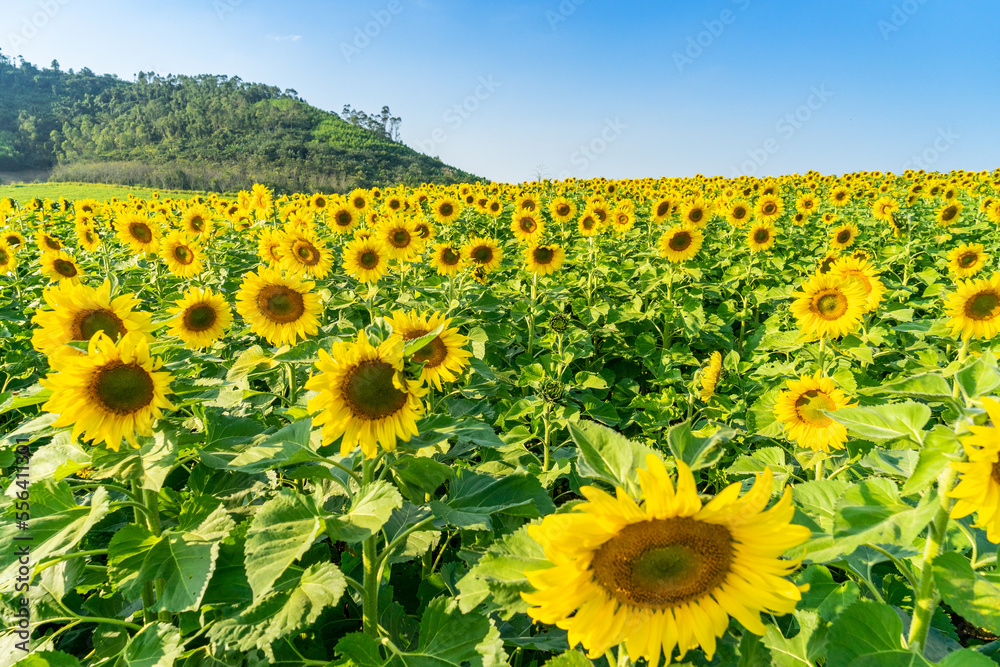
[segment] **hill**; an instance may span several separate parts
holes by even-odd
[[[312,191],[343,192],[352,188],[403,184],[469,182],[478,178],[413,150],[396,139],[400,119],[392,117],[387,106],[373,116],[345,107],[343,116],[308,105],[296,92],[223,75],[165,76],[140,72],[132,82],[107,74],[99,76],[88,69],[62,71],[56,61],[45,70],[21,59],[17,64],[0,52],[0,172],[51,171],[51,180],[106,183],[191,190],[236,191],[261,181],[280,191]]]

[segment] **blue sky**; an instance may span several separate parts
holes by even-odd
[[[1000,4],[994,1],[894,0],[791,1],[741,0],[614,2],[606,0],[543,0],[536,2],[466,2],[439,0],[283,0],[174,0],[154,3],[131,0],[4,0],[0,50],[44,66],[57,58],[64,69],[86,67],[130,79],[139,71],[182,74],[224,74],[295,90],[311,104],[337,112],[346,104],[372,112],[387,104],[402,120],[402,141],[449,163],[492,180],[518,182],[542,175],[618,178],[723,174],[774,175],[815,169],[826,174],[872,169],[992,169],[1000,166],[1000,133],[995,125],[1000,107]]]

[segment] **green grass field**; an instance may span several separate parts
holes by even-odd
[[[69,200],[92,198],[102,201],[115,197],[120,199],[132,194],[142,198],[149,199],[155,191],[163,196],[180,197],[184,198],[207,193],[191,191],[159,190],[143,187],[87,183],[65,183],[51,182],[49,183],[29,183],[0,185],[0,197],[10,197],[19,202],[24,202],[36,198],[56,200],[61,196]]]

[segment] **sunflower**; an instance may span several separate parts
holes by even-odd
[[[320,212],[326,210],[330,202],[329,198],[325,195],[321,193],[316,193],[310,198],[309,203],[310,207],[315,211]]]
[[[722,212],[725,216],[728,223],[735,227],[741,227],[751,220],[752,216],[752,212],[750,207],[745,200],[740,199],[736,199],[729,202],[725,207]]]
[[[414,226],[419,242],[423,247],[434,238],[435,234],[434,224],[426,220],[418,220],[414,222]]]
[[[153,421],[161,417],[163,411],[174,407],[166,397],[170,390],[171,374],[160,370],[160,359],[151,357],[146,338],[138,334],[126,334],[117,343],[100,331],[89,340],[88,354],[63,358],[54,372],[39,382],[43,387],[52,391],[52,395],[42,407],[45,411],[59,415],[52,425],[56,427],[72,426],[72,437],[105,444],[109,449],[117,451],[123,437],[134,447],[139,448],[137,435],[151,436]]]
[[[851,199],[850,189],[846,186],[842,185],[838,185],[831,190],[829,197],[830,203],[836,207],[844,207]]]
[[[633,210],[629,207],[619,206],[612,211],[609,217],[611,228],[618,234],[623,234],[628,232],[634,227],[635,217]]]
[[[793,292],[791,296],[795,298],[789,310],[796,318],[800,329],[807,336],[815,335],[821,338],[842,336],[854,330],[858,325],[865,310],[866,298],[861,287],[854,282],[845,282],[828,274],[821,274],[808,279],[802,286],[801,291]]]
[[[203,235],[210,236],[214,225],[207,209],[204,206],[196,205],[189,208],[184,214],[182,220],[182,228],[189,234],[193,236]]]
[[[485,213],[491,217],[496,218],[501,216],[504,210],[504,206],[500,199],[496,197],[490,197],[485,204]]]
[[[770,222],[772,223],[780,217],[784,209],[784,204],[782,199],[775,195],[763,195],[756,201],[754,209],[756,218],[762,222]]]
[[[201,349],[210,346],[224,335],[224,330],[232,325],[232,316],[230,308],[220,294],[214,294],[209,288],[201,289],[192,286],[182,298],[167,312],[174,314],[174,318],[170,321],[168,333],[181,339],[189,349]]]
[[[376,234],[389,258],[404,261],[409,261],[423,249],[423,244],[417,233],[416,226],[412,219],[400,215],[390,217],[376,229]]]
[[[872,214],[875,219],[885,222],[892,222],[894,213],[898,211],[900,207],[895,198],[887,195],[878,198],[872,206]]]
[[[462,249],[462,255],[473,263],[475,267],[481,269],[486,273],[492,272],[498,268],[503,258],[503,252],[495,240],[489,237],[472,237]]]
[[[539,275],[548,275],[557,271],[562,265],[565,258],[565,251],[557,245],[545,244],[527,246],[524,251],[526,266],[529,272]]]
[[[33,331],[32,342],[34,349],[50,357],[50,362],[57,361],[60,356],[79,356],[81,352],[65,343],[89,341],[97,332],[102,332],[114,341],[127,334],[136,333],[144,335],[151,340],[149,333],[155,329],[149,314],[132,311],[141,302],[131,294],[125,294],[111,299],[111,281],[107,280],[98,288],[61,283],[43,291],[43,298],[50,309],[37,311],[31,321],[40,328]]]
[[[661,224],[669,219],[676,205],[676,201],[670,197],[661,197],[653,202],[650,211],[652,221],[656,224]]]
[[[266,262],[270,268],[275,268],[281,265],[282,261],[282,256],[281,247],[284,237],[280,232],[268,229],[262,232],[257,247],[257,253],[262,262]]]
[[[593,237],[600,233],[603,226],[593,212],[585,210],[578,220],[577,225],[579,233],[585,238]]]
[[[58,252],[63,249],[63,244],[54,236],[44,231],[38,231],[35,238],[37,246],[42,253]]]
[[[769,250],[775,244],[776,232],[774,225],[769,222],[762,221],[751,224],[747,234],[747,244],[752,254]]]
[[[462,206],[458,199],[450,196],[445,196],[435,201],[431,207],[432,214],[436,221],[442,224],[450,224],[456,220],[460,214]]]
[[[860,287],[865,299],[864,311],[869,312],[874,311],[881,301],[886,289],[873,265],[867,259],[850,256],[845,256],[837,259],[830,268],[829,275],[839,280],[853,283]]]
[[[0,275],[12,272],[17,268],[18,261],[12,248],[4,240],[0,239]]]
[[[817,264],[817,274],[825,274],[829,273],[834,263],[839,257],[839,251],[833,250],[823,257]]]
[[[416,422],[424,413],[423,397],[428,390],[421,383],[407,379],[403,373],[403,340],[394,336],[374,348],[362,330],[354,342],[336,341],[330,354],[321,348],[316,366],[319,372],[307,381],[306,388],[318,392],[308,403],[309,412],[318,413],[312,423],[322,427],[323,442],[329,443],[341,436],[341,454],[345,456],[359,445],[366,458],[374,458],[379,444],[386,452],[395,450],[397,439],[405,441],[418,434]]]
[[[685,261],[694,257],[702,246],[704,239],[704,235],[700,229],[681,223],[670,228],[659,238],[659,255],[674,263]]]
[[[115,227],[120,240],[128,245],[133,254],[148,253],[156,253],[161,233],[160,225],[154,220],[145,215],[137,213],[127,213],[115,220]]]
[[[200,247],[188,239],[187,235],[182,232],[175,230],[167,235],[160,243],[160,255],[173,275],[182,278],[190,278],[198,275],[204,270],[204,264]]]
[[[960,473],[959,483],[948,493],[949,497],[958,499],[950,514],[951,518],[961,518],[977,511],[975,527],[987,530],[987,539],[994,544],[1000,543],[1000,400],[984,397],[982,403],[993,426],[968,426],[972,434],[962,438],[962,444],[968,458],[968,462],[950,462],[951,467]]]
[[[360,211],[350,204],[342,204],[331,207],[328,218],[328,223],[335,233],[342,234],[350,233],[356,227],[362,216]]]
[[[979,244],[964,244],[949,251],[947,257],[951,273],[958,278],[968,278],[973,276],[981,270],[990,259],[990,255],[986,253],[984,247]]]
[[[370,196],[367,190],[359,188],[356,188],[349,193],[346,200],[349,206],[353,209],[355,213],[360,214],[364,213],[369,206],[370,200]]]
[[[468,338],[460,333],[457,328],[450,327],[451,319],[443,316],[440,312],[426,313],[405,313],[396,310],[391,316],[385,318],[392,328],[392,336],[401,338],[404,343],[422,337],[442,326],[442,332],[423,347],[413,353],[412,360],[424,364],[419,380],[431,384],[439,390],[443,390],[443,382],[454,382],[469,364],[471,353],[464,348],[468,345]]]
[[[534,243],[540,240],[545,228],[544,222],[539,215],[529,211],[520,211],[513,215],[510,227],[514,235],[520,243]]]
[[[93,224],[92,220],[85,218],[75,222],[74,228],[78,243],[81,248],[88,252],[93,252],[100,248],[102,242],[101,238]]]
[[[847,428],[826,414],[849,406],[849,400],[842,391],[836,388],[832,380],[818,372],[814,376],[804,375],[797,380],[786,380],[787,390],[781,391],[775,403],[774,414],[776,418],[787,430],[787,438],[807,448],[828,453],[832,450],[844,449],[847,439]]]
[[[262,336],[273,345],[294,345],[299,337],[304,339],[317,333],[319,326],[318,316],[322,309],[318,295],[312,292],[313,283],[300,281],[296,276],[285,276],[275,269],[261,268],[255,273],[251,272],[244,275],[242,283],[237,295],[237,310],[255,334]]]
[[[563,196],[558,196],[550,201],[549,206],[549,211],[552,217],[556,222],[563,223],[571,221],[576,215],[578,210],[576,203]]]
[[[816,197],[812,194],[804,194],[796,198],[795,206],[797,211],[808,217],[817,210],[817,202]]]
[[[8,244],[12,249],[17,250],[21,249],[25,245],[25,240],[24,236],[15,230],[11,229],[8,229],[3,231],[2,235],[0,235],[0,240]]]
[[[711,216],[708,205],[704,199],[699,196],[691,200],[683,202],[679,207],[679,215],[681,222],[697,228],[703,226],[707,223]]]
[[[859,232],[855,224],[849,222],[840,225],[833,229],[830,234],[830,245],[835,248],[840,249],[844,249],[854,244]]]
[[[64,251],[42,253],[40,259],[41,269],[43,274],[49,277],[53,281],[66,282],[77,285],[84,276],[75,258]]]
[[[948,227],[958,222],[963,206],[961,202],[955,201],[947,204],[939,209],[935,216],[935,220],[938,225],[944,227]]]
[[[431,263],[436,269],[438,274],[444,276],[454,276],[463,264],[462,253],[461,249],[449,243],[440,243],[435,245],[431,258]]]
[[[529,193],[530,194],[521,194],[516,198],[514,207],[516,212],[534,212],[540,210],[541,206],[540,202],[537,196]]]
[[[644,658],[652,665],[659,664],[661,652],[669,665],[677,648],[681,660],[687,651],[700,646],[710,661],[732,615],[751,633],[765,634],[759,613],[790,614],[801,598],[800,589],[786,578],[799,564],[781,559],[781,554],[810,538],[809,528],[790,523],[794,513],[790,488],[772,508],[764,512],[772,493],[773,475],[767,467],[744,497],[739,497],[740,483],[734,483],[703,506],[691,471],[683,461],[676,461],[678,480],[675,487],[658,455],[648,454],[645,468],[637,471],[642,494],[639,504],[619,488],[614,496],[592,486],[580,489],[587,500],[567,512],[546,516],[539,525],[528,526],[528,534],[541,545],[552,567],[524,572],[536,592],[522,593],[533,619],[567,629],[570,648],[582,644],[593,660],[621,642],[633,661]]]
[[[357,238],[346,245],[343,251],[343,267],[346,273],[352,276],[360,282],[371,283],[376,282],[384,276],[388,268],[388,256],[382,245],[374,238],[368,237],[366,238]]]
[[[716,350],[712,354],[706,367],[705,368],[701,377],[701,385],[700,396],[702,401],[708,402],[714,394],[721,370],[722,362],[722,353]]]
[[[332,253],[322,241],[318,240],[315,236],[302,234],[293,234],[285,236],[282,242],[280,253],[282,257],[281,267],[291,275],[318,278],[325,278],[332,269]]]
[[[952,330],[952,334],[967,340],[974,337],[988,339],[995,337],[1000,330],[1000,273],[995,273],[988,279],[958,281],[958,288],[955,293],[948,296],[945,303],[945,313],[951,318],[948,323]]]

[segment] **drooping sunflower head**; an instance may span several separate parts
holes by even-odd
[[[947,257],[949,264],[949,269],[956,278],[968,278],[973,276],[977,273],[989,262],[990,256],[981,244],[970,243],[961,245],[949,251]]]
[[[489,237],[472,237],[465,245],[462,250],[462,256],[469,260],[475,267],[481,269],[486,273],[492,272],[499,267],[503,257],[503,252],[495,240]]]
[[[232,325],[232,316],[230,308],[221,295],[213,293],[209,288],[201,289],[192,286],[178,302],[168,311],[174,315],[168,333],[181,339],[187,348],[200,349],[210,346],[224,335],[224,331]]]
[[[341,437],[341,454],[346,455],[359,446],[366,458],[374,458],[379,445],[387,451],[395,450],[398,440],[406,441],[418,433],[416,422],[424,413],[422,398],[427,390],[421,382],[408,379],[403,372],[403,340],[399,337],[392,337],[376,347],[371,344],[364,332],[359,332],[356,342],[336,342],[331,353],[321,349],[316,367],[319,372],[309,379],[305,388],[318,392],[308,403],[309,412],[317,413],[313,423],[322,427],[323,441],[332,442]]]
[[[76,285],[85,277],[78,260],[64,251],[42,253],[40,260],[42,273],[55,282],[67,282]]]
[[[100,331],[91,338],[87,355],[64,357],[48,377],[39,382],[53,393],[43,407],[45,411],[58,414],[54,427],[72,426],[72,437],[105,444],[109,449],[117,451],[123,438],[134,447],[139,447],[137,436],[151,436],[153,422],[161,416],[163,410],[174,408],[166,397],[169,392],[170,374],[158,370],[162,363],[150,356],[146,337],[140,334],[127,334],[116,343]]]
[[[747,236],[747,245],[752,253],[763,252],[768,250],[775,244],[776,232],[774,225],[769,222],[764,221],[751,223]]]
[[[944,306],[945,312],[950,318],[948,324],[952,329],[952,334],[966,340],[972,338],[993,339],[1000,331],[1000,273],[994,273],[991,278],[962,281],[958,281],[958,289],[947,297]]]
[[[817,266],[817,274],[825,274],[829,273],[834,263],[839,258],[839,251],[833,250],[826,254],[819,262]]]
[[[343,252],[343,266],[346,273],[361,282],[368,283],[377,282],[388,271],[388,254],[381,244],[373,237],[357,238],[345,246]]]
[[[431,258],[431,263],[436,269],[438,274],[444,276],[454,276],[463,264],[462,252],[461,248],[449,243],[439,243],[435,245]]]
[[[685,261],[694,257],[700,249],[704,241],[704,233],[698,228],[681,223],[670,228],[659,238],[659,254],[674,263]]]
[[[257,271],[245,274],[237,296],[237,310],[255,334],[263,337],[273,345],[294,345],[299,338],[304,339],[316,334],[319,328],[318,316],[322,308],[318,296],[313,290],[313,283],[302,281],[294,276],[285,275],[274,269],[262,268]]]
[[[950,514],[951,518],[961,518],[977,511],[975,527],[986,530],[988,540],[995,544],[1000,543],[1000,504],[996,501],[1000,494],[1000,400],[984,397],[981,402],[989,417],[990,425],[973,425],[969,427],[971,434],[962,438],[962,444],[967,457],[967,462],[951,462],[950,466],[960,474],[958,484],[947,495],[958,499]]]
[[[818,372],[814,376],[805,375],[796,380],[787,380],[787,389],[782,391],[777,398],[774,410],[774,415],[787,431],[786,438],[807,448],[828,453],[832,450],[843,449],[847,440],[847,428],[826,414],[849,406],[849,399],[836,387],[831,379]]]
[[[823,338],[830,337],[838,337],[852,332],[859,324],[866,305],[866,298],[860,286],[852,282],[845,282],[828,274],[819,274],[805,281],[799,291],[792,294],[794,300],[790,309],[804,335]]]
[[[464,369],[468,367],[471,354],[466,348],[468,344],[468,338],[460,333],[457,328],[451,327],[451,319],[436,311],[432,313],[395,311],[392,315],[386,318],[392,329],[392,336],[401,338],[404,343],[423,337],[441,327],[442,331],[423,347],[413,353],[412,360],[423,365],[419,380],[432,384],[439,390],[443,389],[443,383],[456,381]]]
[[[702,372],[700,396],[703,402],[709,401],[714,394],[722,368],[722,355],[720,351],[714,351]]]
[[[565,252],[559,245],[545,244],[529,245],[524,251],[526,266],[528,271],[540,275],[548,275],[557,271],[562,265],[565,258]]]
[[[642,657],[655,666],[663,653],[668,663],[700,646],[710,661],[715,652],[717,638],[724,634],[733,616],[749,631],[761,635],[766,632],[758,613],[790,614],[801,597],[799,589],[786,578],[797,566],[797,562],[780,560],[783,553],[810,538],[809,529],[790,523],[794,512],[789,488],[770,510],[764,511],[772,493],[773,477],[768,467],[741,499],[737,482],[703,506],[691,471],[681,460],[676,462],[678,480],[675,487],[661,459],[650,453],[645,468],[637,471],[642,495],[637,503],[619,487],[615,497],[593,486],[580,489],[587,500],[567,512],[546,516],[539,525],[528,526],[528,534],[540,544],[551,567],[524,572],[536,591],[521,595],[531,606],[527,612],[534,620],[567,629],[570,647],[582,644],[591,658],[597,658],[614,645],[623,643],[632,661]]]

